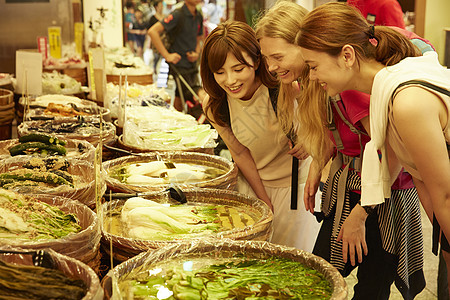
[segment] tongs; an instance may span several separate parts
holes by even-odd
[[[172,185],[171,185],[163,192],[169,192],[170,197],[174,200],[182,204],[188,203],[187,202],[186,196],[183,192],[179,187]],[[105,197],[109,197],[112,199],[128,199],[134,197],[143,197],[151,195],[155,195],[155,192],[142,192],[140,193],[136,193],[132,194],[128,193],[113,193],[105,195]]]
[[[0,249],[0,253],[5,254],[15,254],[32,255],[32,257],[33,265],[53,269],[55,266],[54,260],[48,252],[44,250],[23,251],[11,250],[6,250]]]

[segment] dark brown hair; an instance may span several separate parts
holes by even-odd
[[[352,46],[355,50],[358,60],[373,59],[387,66],[395,64],[407,57],[421,56],[420,51],[402,34],[390,28],[383,26],[371,26],[362,16],[357,9],[344,3],[330,2],[317,7],[304,18],[301,28],[296,37],[296,44],[302,47],[310,50],[323,52],[336,57],[341,51],[343,46],[347,44]],[[376,47],[373,43],[377,43]]]
[[[238,21],[228,21],[218,25],[208,36],[204,44],[201,57],[200,68],[200,72],[204,89],[210,98],[208,105],[204,108],[206,116],[212,116],[214,120],[209,120],[221,126],[230,126],[230,119],[226,93],[215,80],[214,75],[225,63],[228,53],[233,54],[240,63],[250,66],[243,56],[242,52],[246,52],[252,59],[256,67],[255,72],[256,77],[260,79],[262,83],[269,88],[277,87],[277,81],[273,75],[268,71],[267,63],[261,54],[261,50],[255,34],[253,30],[248,24]]]

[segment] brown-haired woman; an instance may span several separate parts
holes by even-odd
[[[253,29],[245,23],[236,21],[228,21],[219,25],[208,35],[202,51],[200,71],[204,89],[209,96],[203,103],[205,113],[226,144],[242,175],[238,181],[238,191],[244,194],[256,196],[266,202],[274,211],[274,230],[272,242],[311,251],[317,235],[319,225],[313,216],[307,213],[301,200],[297,210],[291,210],[289,206],[291,195],[292,155],[301,159],[305,158],[303,152],[294,146],[291,150],[287,133],[292,132],[292,124],[284,131],[278,120],[275,110],[281,104],[273,105],[270,94],[278,87],[278,83],[268,70]],[[299,169],[298,199],[303,199],[302,193],[308,170],[310,160],[302,160]]]
[[[364,153],[362,175],[362,205],[373,205],[384,201],[389,195],[389,188],[390,179],[395,177],[400,164],[412,175],[422,204],[428,216],[432,220],[435,233],[433,251],[437,252],[437,241],[440,241],[448,270],[450,263],[450,248],[446,237],[450,236],[450,165],[448,147],[450,140],[450,71],[440,65],[435,52],[427,52],[422,57],[418,50],[407,38],[390,28],[381,26],[370,26],[355,9],[340,3],[328,3],[313,10],[303,21],[301,30],[295,40],[302,49],[303,57],[310,67],[310,79],[317,81],[332,96],[343,91],[352,89],[371,94],[370,109],[370,129],[371,141],[367,145]],[[391,148],[396,155],[388,156]],[[383,154],[380,161],[378,150]]]

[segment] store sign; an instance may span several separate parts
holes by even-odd
[[[57,26],[51,26],[53,27],[48,27],[48,38],[49,42],[50,56],[57,59],[62,58],[61,34],[61,27]]]

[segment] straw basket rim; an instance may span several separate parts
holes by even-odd
[[[116,179],[109,176],[109,171],[115,167],[129,163],[146,162],[156,161],[161,159],[166,159],[175,162],[191,162],[206,166],[216,167],[226,171],[227,172],[216,178],[211,179],[192,184],[180,185],[187,188],[192,187],[227,188],[234,187],[237,181],[238,169],[235,163],[230,161],[225,158],[218,156],[204,153],[194,152],[152,152],[139,155],[133,155],[121,157],[103,162],[102,166],[106,174],[105,180],[109,188],[120,191],[129,192],[159,191],[169,185],[169,184],[154,186],[141,186],[123,183],[120,182]]]
[[[240,255],[250,258],[269,258],[275,256],[297,261],[322,273],[332,286],[333,292],[330,300],[347,299],[347,285],[344,279],[337,269],[324,259],[311,253],[298,249],[275,244],[263,241],[238,241],[227,239],[218,240],[216,239],[205,239],[186,242],[182,242],[164,247],[157,250],[144,252],[117,266],[104,277],[101,283],[104,289],[105,296],[108,296],[107,286],[112,276],[116,276],[118,280],[132,271],[138,269],[142,270],[156,265],[160,265],[166,261],[176,260],[184,257],[189,258],[202,258],[208,255],[213,258],[219,257],[224,258]]]

